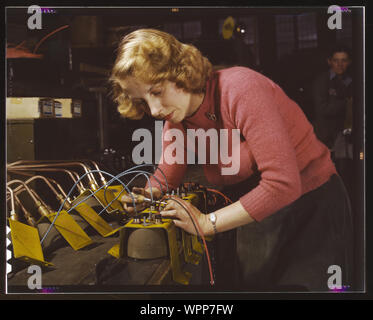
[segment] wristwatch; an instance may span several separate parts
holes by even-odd
[[[214,229],[214,233],[217,234],[216,223],[217,218],[215,214],[214,213],[210,213],[209,218],[212,224]]]

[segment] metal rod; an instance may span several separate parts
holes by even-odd
[[[12,218],[16,216],[15,211],[14,197],[14,193],[12,189],[11,188],[7,186],[7,190],[9,191],[10,195],[11,204],[11,208],[10,217]]]

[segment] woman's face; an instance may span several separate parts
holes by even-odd
[[[132,77],[126,80],[125,87],[130,99],[137,104],[143,105],[144,111],[155,118],[169,121],[173,123],[179,123],[194,112],[196,107],[194,95],[183,90],[177,87],[176,84],[167,80],[161,83],[155,84],[147,84]]]

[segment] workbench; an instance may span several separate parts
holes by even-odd
[[[42,267],[42,290],[30,290],[27,285],[28,279],[33,275],[27,272],[29,265],[19,260],[13,266],[13,272],[9,274],[7,279],[8,293],[59,292],[105,292],[118,291],[122,292],[133,291],[140,292],[150,290],[161,290],[165,285],[168,289],[184,291],[188,286],[178,284],[172,280],[172,273],[169,259],[164,258],[141,260],[126,257],[118,259],[112,256],[108,252],[113,246],[119,243],[119,232],[109,237],[105,238],[92,231],[84,229],[93,241],[91,245],[76,251],[62,239],[59,247],[44,257],[46,261],[53,263],[54,267]],[[190,285],[197,285],[201,283],[201,265],[184,264],[182,269],[192,274]]]

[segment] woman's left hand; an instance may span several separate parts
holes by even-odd
[[[176,196],[172,196],[176,200],[169,199],[166,206],[160,213],[162,216],[162,218],[176,218],[172,221],[174,221],[175,225],[183,229],[190,234],[197,235],[197,232],[196,228],[198,228],[197,223],[201,230],[198,230],[198,232],[205,234],[208,228],[208,215],[201,213],[197,208],[187,201],[183,200]],[[191,219],[192,218],[198,222],[193,223]],[[185,209],[189,211],[191,218],[189,215]]]

